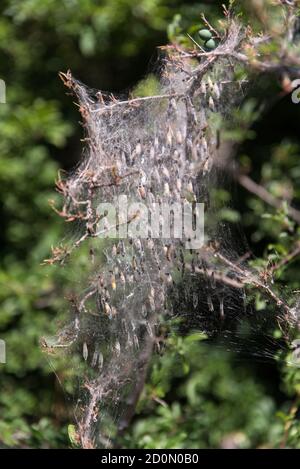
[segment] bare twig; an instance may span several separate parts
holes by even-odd
[[[257,196],[267,204],[272,206],[277,209],[282,209],[284,201],[275,197],[271,194],[262,186],[258,184],[246,175],[239,174],[235,177],[241,185],[250,192]],[[298,224],[300,224],[300,211],[290,206],[287,206],[287,211],[289,216]]]
[[[137,104],[148,101],[152,101],[164,99],[170,99],[176,97],[180,97],[181,95],[177,93],[173,93],[171,94],[155,95],[151,96],[141,97],[131,99],[123,101],[119,101],[115,102],[112,104],[105,105],[100,107],[96,109],[92,109],[91,112],[94,113],[102,112],[107,110],[111,110],[116,107]]]
[[[300,255],[300,244],[299,240],[296,244],[296,247],[289,253],[285,256],[277,263],[268,269],[268,271],[270,274],[271,275],[275,273],[278,270],[285,266],[290,262]]]

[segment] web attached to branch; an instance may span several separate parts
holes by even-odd
[[[60,330],[50,348],[60,348],[75,359],[81,383],[80,394],[75,410],[80,442],[84,448],[110,447],[115,435],[128,424],[143,385],[153,347],[159,340],[159,327],[162,322],[177,317],[184,319],[183,328],[200,330],[210,335],[221,333],[225,338],[231,331],[230,323],[255,314],[246,293],[248,284],[256,288],[276,306],[276,319],[282,329],[291,318],[291,309],[273,292],[272,287],[246,265],[247,247],[242,238],[238,238],[231,225],[218,219],[218,209],[211,194],[219,184],[218,160],[223,157],[219,139],[219,125],[228,120],[233,109],[243,97],[243,85],[233,77],[237,61],[234,52],[238,51],[244,39],[244,33],[238,24],[231,20],[221,42],[214,52],[202,54],[200,58],[175,47],[165,50],[159,80],[159,95],[142,98],[121,98],[105,93],[92,91],[72,77],[71,73],[62,74],[65,85],[76,95],[85,131],[85,149],[82,161],[70,176],[59,180],[57,185],[64,198],[64,205],[59,214],[76,226],[70,243],[53,251],[54,259],[60,263],[73,262],[81,279],[76,287],[78,291],[71,300],[70,321]],[[155,218],[155,203],[171,205],[185,201],[205,203],[205,243],[197,249],[189,249],[190,234],[187,230],[182,239],[171,237],[117,237],[121,229],[137,225],[140,214],[139,204],[146,204]],[[119,218],[113,227],[103,204],[114,204],[123,196],[136,205],[126,221]],[[115,229],[117,236],[100,236]],[[264,316],[260,322],[265,323],[270,319]]]

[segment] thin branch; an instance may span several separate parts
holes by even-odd
[[[240,184],[242,186],[250,192],[257,196],[266,203],[271,206],[277,209],[282,209],[283,203],[284,201],[275,197],[271,194],[262,186],[253,181],[252,179],[247,176],[242,174],[239,174],[235,177]],[[291,218],[298,224],[300,224],[300,211],[290,206],[287,206],[288,213]]]
[[[170,99],[176,97],[180,97],[183,95],[181,94],[176,93],[172,93],[170,94],[166,94],[149,96],[130,99],[124,101],[114,102],[114,104],[108,105],[103,106],[97,109],[92,109],[91,112],[94,113],[110,110],[116,107],[137,104],[141,102],[156,100],[165,99]]]
[[[282,259],[276,264],[272,266],[272,267],[268,269],[268,273],[270,273],[270,275],[274,274],[276,271],[285,266],[290,262],[300,255],[300,242],[298,241],[295,248]]]
[[[203,269],[196,267],[195,268],[195,273],[204,275],[210,278],[212,278],[213,277],[215,281],[218,281],[223,283],[231,287],[238,289],[242,289],[244,288],[244,284],[242,281],[234,279],[223,273],[212,269]]]
[[[245,285],[249,285],[261,291],[269,297],[277,306],[282,308],[288,315],[290,318],[291,314],[291,310],[287,303],[278,296],[268,284],[259,279],[250,269],[244,268],[244,269],[238,266],[224,256],[218,252],[214,252],[214,257],[222,261],[226,265],[231,267],[239,276],[239,281]]]
[[[217,30],[212,26],[206,18],[204,13],[202,13],[201,16],[204,22],[210,30],[214,33],[217,38],[221,39],[221,37]]]
[[[193,38],[190,34],[187,34],[187,35],[189,38],[196,46],[198,48],[204,53],[205,53],[205,51]]]

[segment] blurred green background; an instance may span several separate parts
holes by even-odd
[[[7,103],[0,105],[0,195],[1,201],[0,336],[7,344],[7,363],[0,366],[0,444],[11,446],[56,448],[71,446],[67,430],[71,419],[64,393],[47,358],[39,346],[39,337],[54,332],[55,322],[66,306],[65,298],[70,287],[70,273],[54,267],[41,266],[43,259],[49,257],[50,247],[58,243],[66,233],[63,223],[51,209],[47,200],[58,198],[53,188],[58,168],[71,169],[80,159],[82,132],[77,111],[58,77],[58,72],[71,69],[74,76],[89,86],[117,92],[130,89],[155,66],[157,58],[156,47],[168,43],[167,34],[174,35],[180,14],[183,31],[192,25],[201,24],[200,13],[204,12],[213,21],[221,16],[220,1],[149,0],[2,0],[0,8],[0,76],[7,85]],[[280,361],[242,357],[208,343],[199,335],[183,338],[171,334],[165,356],[154,358],[148,381],[131,428],[123,436],[120,444],[125,447],[160,448],[270,447],[284,445],[299,447],[298,398],[300,390],[300,372]],[[300,200],[299,128],[300,122],[300,107],[292,104],[289,97],[280,98],[280,86],[267,77],[258,82],[253,93],[256,97],[275,97],[274,102],[253,127],[252,138],[246,138],[240,147],[239,158],[255,180],[261,183],[274,195],[284,197],[297,206]],[[269,208],[260,200],[237,187],[233,196],[233,208],[223,216],[242,224],[258,266],[280,260],[299,239],[299,230],[285,214]],[[280,270],[277,281],[283,286],[288,284],[287,297],[299,288],[299,261],[295,260]],[[257,309],[266,307],[262,299],[257,297]],[[244,110],[245,120],[251,110],[250,103]],[[263,343],[261,347],[268,356],[268,346]],[[60,378],[67,371],[62,368]]]

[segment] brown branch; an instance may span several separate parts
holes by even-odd
[[[271,275],[276,271],[288,264],[288,263],[296,258],[300,253],[300,242],[298,241],[295,248],[282,259],[276,264],[274,265],[269,269],[268,268],[268,273]]]
[[[268,284],[261,280],[254,272],[247,268],[242,268],[237,265],[218,252],[214,251],[213,256],[229,267],[235,272],[237,273],[239,281],[244,285],[248,285],[260,290],[275,303],[278,307],[282,308],[289,317],[293,316],[292,315],[291,309],[286,302],[279,297]]]
[[[300,397],[298,394],[295,399],[290,408],[288,416],[289,417],[285,424],[284,429],[284,435],[282,440],[280,443],[280,448],[285,448],[287,444],[289,433],[289,431],[292,425],[298,411],[300,403]]]
[[[239,289],[243,289],[245,284],[241,281],[230,277],[221,272],[216,271],[212,269],[203,269],[196,267],[195,268],[195,273],[204,275],[210,278],[212,278],[213,277],[215,281],[218,281],[223,283],[231,287]]]
[[[271,206],[277,209],[281,209],[283,205],[283,200],[275,197],[271,194],[262,186],[258,184],[246,175],[238,174],[236,178],[240,185],[250,192],[257,196],[266,203]],[[290,206],[287,206],[289,216],[298,224],[300,224],[300,211]]]
[[[179,97],[182,95],[175,93],[170,93],[172,94],[157,95],[142,97],[135,98],[123,101],[119,101],[113,102],[113,104],[103,106],[99,108],[91,110],[92,113],[102,112],[103,111],[110,110],[116,107],[126,105],[131,105],[138,104],[142,102],[149,101],[165,99],[170,99],[175,97]]]

